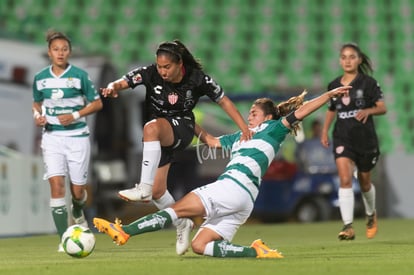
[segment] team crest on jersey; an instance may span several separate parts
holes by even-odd
[[[134,84],[138,84],[142,83],[142,78],[141,74],[137,73],[139,74],[134,75],[132,78],[132,80]]]
[[[348,105],[350,104],[350,97],[348,96],[344,96],[340,98],[342,99],[341,100],[343,104],[347,106]]]
[[[66,86],[69,88],[73,88],[74,86],[75,85],[72,77],[70,77],[67,79]]]
[[[178,100],[178,96],[177,94],[172,92],[173,93],[169,93],[168,96],[168,100],[171,105],[174,105]]]

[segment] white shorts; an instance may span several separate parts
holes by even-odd
[[[72,183],[78,185],[83,185],[87,183],[89,163],[90,159],[90,146],[89,137],[77,137],[57,136],[46,132],[43,134],[42,139],[41,146],[43,154],[43,158],[45,169],[45,179],[55,176],[64,176],[68,175]]]
[[[223,179],[207,185],[199,187],[192,191],[200,198],[206,211],[206,216],[204,222],[199,229],[208,228],[219,234],[224,240],[231,241],[236,233],[239,227],[246,222],[252,211],[254,205],[249,194],[236,183],[229,179]]]

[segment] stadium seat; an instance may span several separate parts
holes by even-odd
[[[157,1],[141,0],[138,6],[136,0],[113,1],[97,0],[93,1],[71,0],[16,0],[12,1],[0,1],[0,21],[2,32],[29,38],[36,43],[45,44],[45,32],[51,27],[69,34],[75,46],[81,46],[87,53],[98,52],[108,54],[122,71],[131,64],[153,62],[155,49],[160,42],[177,38],[182,40],[196,57],[200,59],[206,70],[230,93],[249,93],[275,87],[314,88],[325,88],[330,80],[342,73],[339,63],[339,48],[345,42],[356,42],[371,59],[374,67],[374,77],[379,81],[385,93],[393,93],[393,101],[387,106],[399,116],[396,122],[380,117],[377,122],[382,151],[388,151],[401,141],[393,141],[389,123],[396,123],[404,136],[404,144],[412,144],[412,135],[409,128],[413,115],[413,93],[409,93],[414,87],[412,76],[414,72],[414,7],[410,0],[391,1],[387,0],[370,1],[328,0],[310,1],[306,0],[288,1],[263,0],[259,1],[221,0],[161,0]],[[389,81],[389,74],[395,75],[395,80]]]

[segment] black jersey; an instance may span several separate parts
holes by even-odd
[[[140,67],[133,70],[122,77],[128,82],[129,87],[134,88],[139,85],[145,85],[146,89],[145,114],[146,116],[145,121],[160,117],[181,117],[194,120],[193,109],[196,105],[200,97],[207,95],[213,101],[218,102],[224,95],[222,88],[209,76],[205,74],[202,70],[196,69],[187,69],[181,82],[179,83],[171,83],[163,80],[158,72],[155,64],[145,67]]]
[[[345,145],[361,153],[370,152],[374,150],[378,150],[378,140],[375,128],[373,117],[369,116],[365,124],[355,119],[355,114],[361,109],[369,108],[375,106],[376,102],[383,100],[383,94],[377,81],[373,78],[367,75],[362,74],[358,74],[354,80],[349,85],[353,87],[349,92],[349,97],[332,98],[329,102],[329,110],[338,112],[334,128],[333,135],[334,147],[338,145]],[[328,90],[343,86],[340,81],[342,77],[338,77],[328,84]]]

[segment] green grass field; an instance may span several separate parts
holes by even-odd
[[[12,275],[17,274],[43,275],[50,274],[114,274],[118,275],[135,274],[194,274],[198,275],[211,274],[322,274],[377,274],[414,274],[414,220],[389,219],[385,220],[379,219],[379,232],[376,238],[371,240],[365,239],[364,220],[358,220],[354,223],[357,235],[355,241],[341,242],[335,238],[341,226],[339,221],[309,224],[247,224],[241,227],[233,242],[249,246],[254,239],[261,238],[271,247],[280,250],[285,255],[285,259],[267,259],[241,258],[225,259],[200,256],[190,251],[185,256],[176,256],[175,251],[175,231],[170,229],[133,237],[126,245],[118,247],[105,235],[96,233],[97,243],[94,251],[89,257],[82,259],[75,259],[63,253],[56,253],[58,240],[56,235],[0,239],[0,274]]]

